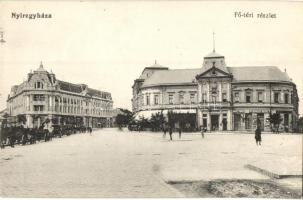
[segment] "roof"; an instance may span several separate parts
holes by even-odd
[[[107,99],[111,99],[111,94],[107,92],[102,91],[90,88],[83,84],[75,84],[59,80],[58,81],[57,79],[60,90],[62,90],[74,93],[82,93],[87,87],[87,95],[102,98]]]
[[[160,69],[165,68],[163,69],[168,69],[168,67],[163,66],[159,64],[158,63],[156,59],[154,64],[150,66],[145,68],[146,69]]]
[[[210,53],[203,58],[211,58],[224,57],[224,56],[217,53],[217,52],[214,51]]]
[[[102,92],[102,91],[90,88],[88,88],[87,91],[87,95],[93,96],[106,99],[111,99],[111,97],[110,93],[106,92]]]
[[[265,66],[259,67],[256,66],[252,67],[227,67],[230,73],[232,73],[234,80],[232,81],[236,82],[249,81],[281,81],[292,82],[292,81],[287,74],[287,73],[281,71],[278,67],[274,66]]]
[[[142,87],[145,87],[157,85],[161,85],[180,84],[186,84],[193,83],[194,79],[195,81],[195,76],[202,72],[202,69],[200,68],[196,69],[181,69],[167,70],[155,71],[154,74],[143,83]]]
[[[264,81],[272,81],[274,82],[279,81],[292,82],[290,78],[288,77],[287,73],[281,71],[278,67],[272,66],[261,66],[259,67],[227,67],[228,71],[233,74],[233,82],[240,82],[257,81],[255,82]],[[153,75],[146,79],[142,86],[143,88],[148,87],[160,85],[167,85],[188,84],[192,84],[195,79],[196,75],[202,73],[202,67],[197,69],[180,69],[155,71]]]
[[[74,84],[67,82],[59,80],[57,80],[58,82],[59,88],[62,90],[74,93],[80,93],[85,89],[81,87],[83,86],[82,85]]]

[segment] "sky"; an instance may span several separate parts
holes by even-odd
[[[215,47],[217,52],[225,56],[227,66],[277,66],[282,70],[286,69],[288,74],[297,85],[300,102],[300,113],[303,113],[303,2],[271,1],[258,2],[246,1],[217,1],[213,2],[207,1],[73,1],[54,2],[49,1],[0,1],[0,28],[4,33],[5,44],[0,44],[0,111],[6,107],[6,99],[12,85],[20,84],[31,70],[37,69],[42,60],[45,70],[53,71],[58,79],[74,83],[84,83],[93,88],[111,92],[114,102],[114,107],[119,107],[131,109],[132,86],[135,79],[139,77],[144,68],[152,65],[155,59],[162,65],[173,69],[184,68],[198,68],[202,65],[203,57],[213,50],[213,32],[215,32]],[[34,14],[38,12],[51,14],[53,18],[43,19],[12,18],[12,13]],[[247,12],[255,14],[253,18],[236,18],[234,12]],[[269,13],[276,14],[276,18],[257,18],[257,13]]]

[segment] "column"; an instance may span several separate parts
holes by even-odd
[[[218,94],[219,99],[216,101],[221,102],[222,100],[222,82],[218,82],[219,84],[218,91],[219,89],[218,93],[219,91],[219,96]],[[219,124],[220,124],[220,123],[219,122]],[[220,127],[220,126],[219,125],[219,127]]]
[[[199,109],[197,109],[197,114],[196,112],[197,120],[197,125],[199,129],[200,127],[201,125],[202,127],[202,119],[203,115],[202,117],[202,111]]]
[[[285,92],[281,91],[280,96],[280,103],[284,103],[285,102],[284,97],[284,93]]]
[[[207,94],[206,92],[207,97],[207,101],[210,102],[210,90],[209,92],[210,89],[209,82],[206,82]]]
[[[202,88],[201,84],[203,83],[199,82],[198,85],[198,89],[197,96],[198,94],[197,100],[198,98],[198,103],[202,101]]]
[[[89,117],[88,120],[88,126],[91,127],[92,127],[92,117]]]
[[[223,130],[223,126],[222,119],[223,121],[223,116],[221,115],[223,115],[220,111],[219,118],[219,131],[222,131]]]
[[[252,128],[254,131],[257,127],[257,113],[254,113],[253,111],[252,116]]]
[[[51,128],[53,124],[52,119],[53,121],[53,115],[48,115],[48,118],[50,121],[48,125],[50,129]]]
[[[58,119],[58,125],[62,125],[61,122],[61,116],[58,116],[57,121]]]
[[[30,111],[30,97],[28,94],[26,97],[26,111]]]
[[[279,126],[279,131],[281,130],[281,131],[285,131],[285,128],[284,128],[284,121],[286,120],[284,119],[284,113],[280,113],[280,116],[282,120]],[[282,130],[281,129],[282,129]]]
[[[207,130],[211,130],[211,117],[210,112],[208,112],[207,117]]]
[[[269,119],[270,115],[269,113],[264,113],[264,131],[271,131],[270,128],[270,124],[269,120],[266,119]]]
[[[53,111],[53,102],[52,101],[53,99],[51,95],[49,95],[49,111]]]
[[[233,121],[232,112],[229,110],[227,113],[227,130],[232,130],[233,129],[232,124],[233,126]]]
[[[292,121],[293,121],[292,117],[292,113],[289,113],[289,126],[288,124],[289,128],[289,132],[292,132],[293,130]]]
[[[83,125],[86,126],[87,126],[87,121],[86,117],[83,117]]]
[[[33,120],[31,115],[27,114],[26,117],[26,128],[33,128]]]
[[[40,127],[41,123],[41,119],[42,118],[38,117],[37,121],[38,129]]]

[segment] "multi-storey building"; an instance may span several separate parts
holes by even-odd
[[[186,113],[196,116],[196,127],[205,126],[209,130],[254,130],[258,123],[262,130],[270,131],[269,115],[275,113],[280,113],[282,119],[281,126],[284,131],[291,131],[295,129],[298,116],[298,102],[299,100],[295,84],[285,71],[283,72],[277,67],[271,66],[249,67],[228,67],[225,63],[225,57],[214,51],[205,57],[201,68],[193,69],[171,69],[162,66],[156,63],[152,66],[145,68],[139,78],[134,81],[133,90],[132,107],[137,116],[144,116],[148,118],[154,113],[159,112],[166,113],[170,110],[177,113]]]
[[[18,85],[13,86],[7,100],[7,111],[10,116],[10,123],[23,123],[24,126],[30,128],[39,127],[44,122],[48,121],[47,125],[58,124],[62,125],[66,124],[81,125],[92,127],[111,126],[114,113],[113,106],[113,101],[110,93],[89,88],[86,84],[74,84],[56,79],[56,75],[51,72],[46,71],[41,63],[39,68],[33,72],[29,73],[26,81]]]

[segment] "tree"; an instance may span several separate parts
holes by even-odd
[[[155,114],[152,114],[150,121],[150,124],[153,131],[157,131],[161,130],[162,127],[165,122],[165,118],[162,112],[159,112]]]
[[[126,109],[120,109],[120,113],[116,116],[116,123],[119,128],[125,127],[126,126],[130,124],[133,120],[133,118],[134,114],[130,111]]]
[[[144,117],[140,117],[137,123],[139,127],[140,130],[147,128],[150,128],[150,121],[146,118],[143,116]]]
[[[176,114],[172,111],[169,111],[167,114],[168,119],[168,123],[169,127],[173,128],[175,124],[175,123],[177,120]]]
[[[273,113],[275,114],[270,114],[270,118],[269,119],[272,129],[273,132],[274,130],[277,134],[279,131],[280,124],[282,121],[282,119],[279,113]]]
[[[26,116],[24,115],[18,115],[17,118],[18,123],[20,123],[25,124],[26,122]]]

